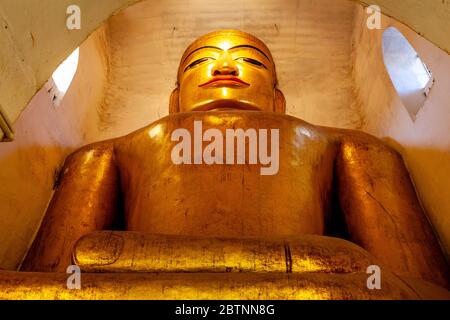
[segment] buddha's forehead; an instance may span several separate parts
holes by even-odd
[[[250,46],[255,48],[260,51],[272,61],[272,57],[270,51],[266,45],[261,40],[250,34],[241,31],[235,30],[223,30],[219,31],[212,32],[202,36],[193,42],[186,50],[183,55],[182,62],[190,54],[200,48],[207,46],[217,47],[226,50],[238,46]]]

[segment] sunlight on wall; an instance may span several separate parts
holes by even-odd
[[[53,79],[60,93],[66,93],[75,75],[78,66],[79,56],[79,48],[77,48],[55,71],[52,76]]]
[[[387,69],[393,84],[401,99],[404,105],[408,111],[412,119],[415,120],[416,115],[424,104],[434,80],[431,72],[427,67],[418,54],[405,37],[395,27],[390,27],[385,30],[383,34],[383,53],[385,65]]]

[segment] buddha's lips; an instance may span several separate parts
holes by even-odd
[[[250,86],[250,84],[249,84],[237,77],[233,76],[216,76],[203,84],[199,85],[199,87],[216,86]]]

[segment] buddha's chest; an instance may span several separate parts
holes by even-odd
[[[162,125],[151,127],[117,153],[125,205],[127,229],[154,233],[225,236],[293,235],[303,233],[323,234],[325,209],[330,199],[335,151],[330,143],[292,126],[261,123],[256,126],[213,126],[209,123],[194,122],[191,127],[189,122],[179,126]]]

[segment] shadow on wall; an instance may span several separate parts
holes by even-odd
[[[448,179],[450,170],[450,152],[445,150],[426,149],[414,148],[405,148],[409,159],[407,164],[413,171],[413,176],[419,195],[424,193],[431,194],[427,200],[429,208],[441,213],[436,219],[435,223],[440,226],[440,230],[450,230],[450,215],[441,208],[446,207],[450,207],[450,180]],[[444,245],[450,243],[450,234],[444,232],[440,234],[440,243],[444,250],[443,251],[448,253],[450,250]],[[415,175],[414,172],[421,172],[421,175]],[[447,253],[447,260],[449,261],[450,255]],[[444,207],[440,202],[446,202]]]
[[[450,152],[446,150],[441,150],[429,148],[422,148],[410,146],[404,146],[392,138],[383,138],[382,140],[402,154],[404,160],[413,182],[420,201],[434,232],[449,263],[450,263],[450,257],[448,253],[448,249],[446,245],[450,242],[450,233],[438,232],[440,230],[450,230],[450,215],[442,211],[442,207],[450,207],[450,180],[446,178],[450,169]],[[430,210],[441,213],[432,221],[430,214]],[[434,226],[439,225],[439,230]],[[421,196],[426,194],[427,197]],[[443,204],[443,199],[446,203]]]
[[[42,218],[52,194],[56,179],[65,157],[73,149],[67,148],[43,146],[39,146],[18,148],[5,156],[0,156],[0,184],[0,213],[1,217],[0,232],[0,241],[1,245],[0,258],[1,267],[8,270],[16,270],[21,260],[21,255],[28,250],[29,245],[36,232],[36,226],[40,224]]]

